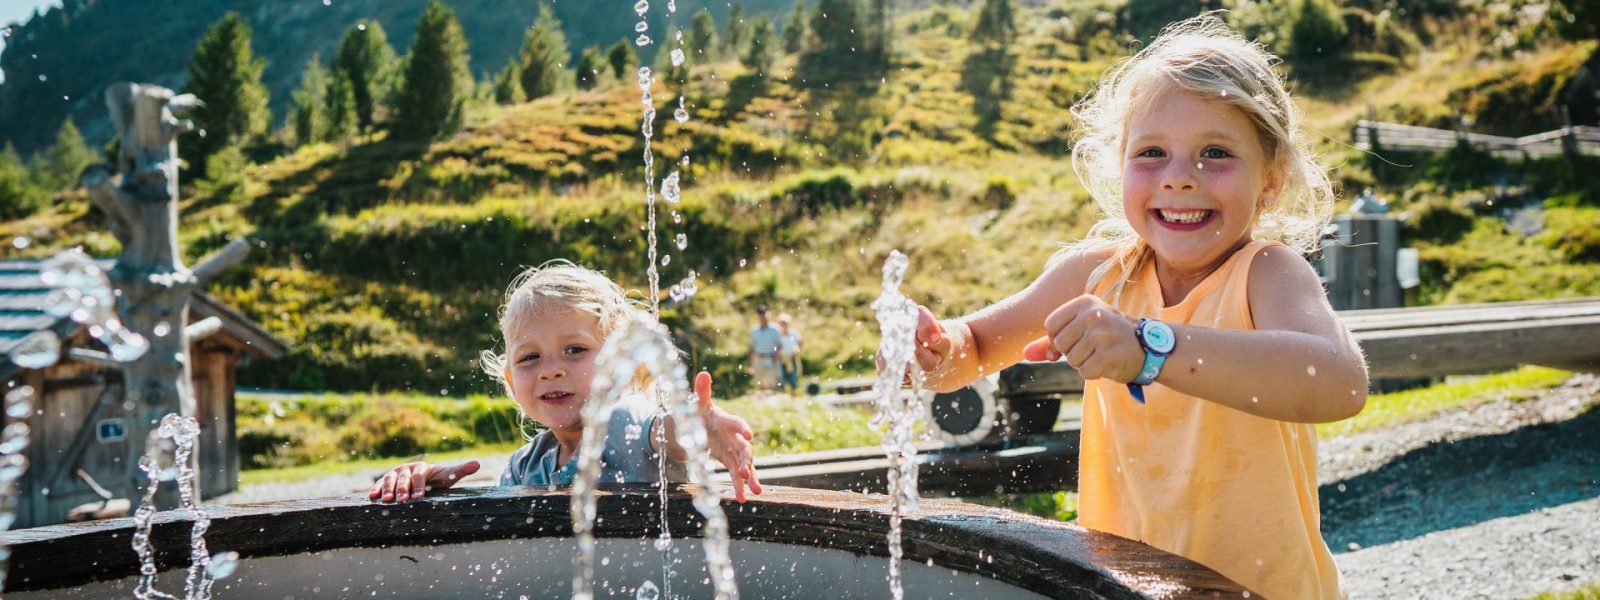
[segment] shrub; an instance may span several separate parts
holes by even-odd
[[[1346,47],[1349,32],[1339,7],[1326,0],[1299,0],[1292,12],[1289,33],[1289,54],[1302,59],[1312,59],[1340,54]]]
[[[421,410],[389,401],[379,401],[369,405],[351,417],[338,431],[338,444],[340,449],[353,456],[384,457],[409,457],[424,453],[454,450],[470,446],[472,441],[469,434],[462,428]]]
[[[326,460],[338,454],[334,433],[324,425],[305,418],[290,419],[275,417],[269,422],[263,419],[241,415],[237,432],[241,465],[243,469],[282,468],[310,464]]]
[[[1472,212],[1442,197],[1433,197],[1412,208],[1412,216],[1404,224],[1404,236],[1407,241],[1423,241],[1443,245],[1458,242],[1473,226],[1474,216]]]

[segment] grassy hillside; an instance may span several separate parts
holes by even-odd
[[[906,293],[954,315],[986,305],[1026,285],[1060,243],[1079,238],[1095,218],[1069,164],[1070,106],[1123,51],[1116,4],[1062,2],[1021,9],[1019,38],[1004,51],[970,42],[972,10],[944,5],[905,11],[895,19],[894,66],[878,81],[822,86],[787,55],[764,75],[736,63],[694,64],[683,90],[693,118],[681,125],[670,117],[679,89],[656,85],[658,178],[687,150],[683,203],[658,205],[663,289],[695,270],[701,292],[687,304],[664,304],[663,318],[682,334],[694,364],[738,389],[754,306],[765,303],[794,315],[806,337],[805,372],[826,377],[870,372],[878,331],[868,305],[879,292],[879,266],[892,248],[913,258]],[[249,259],[211,290],[291,344],[290,357],[252,364],[240,379],[244,385],[335,390],[402,389],[454,395],[493,389],[474,363],[479,351],[496,345],[493,314],[516,268],[560,257],[603,270],[631,289],[646,289],[643,175],[637,87],[610,81],[599,88],[508,107],[476,105],[460,133],[428,143],[402,143],[378,134],[338,145],[314,144],[252,164],[244,159],[217,180],[185,185],[182,236],[190,261],[242,235],[257,246]],[[1372,105],[1380,118],[1430,124],[1455,107],[1497,116],[1514,106],[1531,116],[1596,44],[1532,40],[1510,51],[1476,42],[1482,32],[1445,14],[1408,23],[1426,42],[1385,62],[1356,54],[1287,64],[1312,126],[1327,136],[1321,147],[1347,191],[1371,185],[1408,215],[1408,242],[1423,248],[1426,270],[1421,303],[1600,294],[1600,196],[1591,177],[1600,163],[1562,159],[1510,163],[1468,152],[1375,158],[1349,150],[1347,130]],[[99,255],[115,255],[116,244],[80,193],[70,193],[40,214],[0,226],[0,240],[26,234],[35,243],[17,254],[41,255],[78,243]],[[1512,230],[1501,213],[1506,206],[1550,205],[1536,234]],[[1329,63],[1365,65],[1362,70],[1331,76]],[[1531,117],[1521,134],[1548,128]],[[680,232],[689,242],[681,252],[671,242]]]

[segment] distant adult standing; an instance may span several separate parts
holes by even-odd
[[[782,313],[778,317],[777,322],[780,335],[779,362],[781,373],[780,387],[785,387],[791,396],[797,394],[800,371],[799,355],[803,338],[798,330],[792,327],[790,314]]]
[[[752,375],[759,391],[771,391],[776,387],[779,374],[779,351],[782,343],[781,334],[768,320],[768,309],[764,305],[757,308],[758,325],[750,332],[750,359]]]

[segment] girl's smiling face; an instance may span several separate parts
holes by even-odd
[[[1250,239],[1263,199],[1273,198],[1279,185],[1256,128],[1241,110],[1179,90],[1168,90],[1149,100],[1144,107],[1129,118],[1123,161],[1123,204],[1128,223],[1168,266],[1183,271],[1207,273]]]
[[[581,409],[589,396],[596,355],[603,340],[598,337],[599,320],[596,315],[572,308],[556,306],[541,309],[523,318],[516,331],[507,332],[508,363],[505,374],[515,401],[529,417],[553,430],[564,431],[582,431]]]

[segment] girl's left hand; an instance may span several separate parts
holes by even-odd
[[[757,496],[763,492],[755,471],[753,445],[753,431],[744,419],[715,406],[712,401],[711,375],[703,370],[696,375],[694,386],[700,409],[707,428],[709,451],[712,457],[723,464],[727,468],[732,481],[736,500],[742,503],[746,501],[746,488]]]
[[[1085,294],[1063,304],[1045,319],[1046,336],[1029,344],[1023,353],[1028,360],[1051,361],[1065,357],[1067,363],[1079,371],[1085,380],[1103,378],[1124,382],[1131,381],[1138,376],[1144,361],[1144,351],[1137,338],[1137,321],[1125,315],[1096,296]]]

